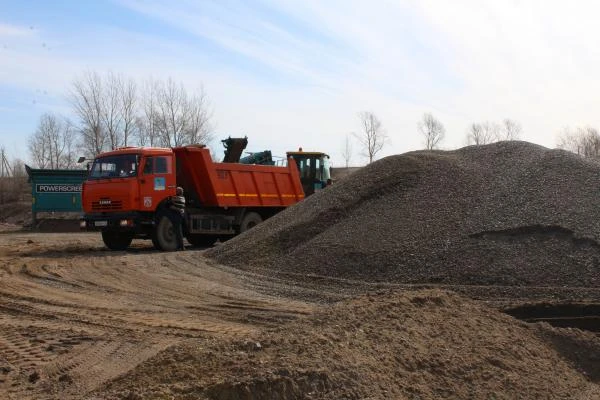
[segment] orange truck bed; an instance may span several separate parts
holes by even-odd
[[[237,164],[233,163],[214,163],[207,148],[191,146],[173,148],[177,161],[177,184],[183,186],[188,194],[191,190],[197,194],[200,205],[207,207],[285,207],[296,203],[304,198],[304,194],[297,166],[293,161],[288,162],[288,167]]]

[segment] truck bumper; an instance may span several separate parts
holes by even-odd
[[[128,231],[132,231],[136,233],[143,233],[154,226],[154,220],[150,214],[150,216],[137,212],[125,212],[127,213],[95,214],[85,214],[80,220],[80,230],[91,231],[115,230]]]

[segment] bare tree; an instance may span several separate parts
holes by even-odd
[[[178,84],[169,78],[165,84],[158,87],[156,123],[156,127],[160,135],[161,144],[168,147],[196,143],[206,144],[211,140],[210,129],[210,116],[208,110],[207,101],[202,89],[199,94],[190,96],[187,92],[183,84]]]
[[[376,116],[373,112],[362,111],[358,115],[361,126],[361,131],[357,133],[353,133],[354,137],[358,140],[362,147],[362,154],[368,158],[370,163],[372,163],[377,154],[381,151],[387,141],[387,136],[383,130],[381,121]]]
[[[481,145],[488,144],[493,142],[497,139],[499,132],[500,128],[497,124],[486,121],[482,123],[474,123],[469,126],[467,132],[467,143],[473,145]]]
[[[428,150],[432,150],[438,147],[439,143],[444,139],[445,133],[445,129],[442,123],[438,120],[430,113],[424,113],[422,120],[417,123],[417,127],[419,131],[424,137],[425,147]]]
[[[208,144],[212,139],[211,132],[212,128],[210,123],[211,115],[209,108],[208,101],[202,86],[199,91],[189,99],[188,104],[190,114],[189,118],[188,135],[187,141],[191,144]]]
[[[159,143],[160,135],[158,127],[158,95],[160,91],[160,83],[152,78],[144,82],[143,86],[141,100],[141,114],[136,117],[136,130],[137,142],[139,146],[155,146]]]
[[[88,155],[95,156],[104,150],[106,145],[107,139],[103,126],[103,105],[102,80],[99,74],[95,72],[88,71],[82,76],[73,81],[71,90],[69,94],[69,99],[80,122],[80,132],[82,136],[82,145]]]
[[[70,120],[66,118],[62,118],[61,123],[63,128],[62,132],[64,147],[63,154],[61,158],[61,168],[72,169],[76,169],[80,167],[77,162],[78,158],[78,154],[79,147],[77,143],[77,131],[75,126]]]
[[[202,88],[197,92],[189,93],[184,86],[169,79],[165,82],[150,80],[144,86],[140,97],[135,81],[118,74],[110,73],[102,76],[95,72],[88,72],[75,80],[70,94],[70,99],[80,122],[79,128],[82,145],[88,156],[93,156],[105,150],[130,145],[135,136],[139,145],[162,146],[177,146],[194,143],[208,144],[212,140],[211,113],[206,94]]]
[[[559,137],[558,142],[558,147],[562,149],[567,150],[588,158],[596,158],[600,157],[600,132],[595,128],[588,126],[586,127],[578,127],[573,130],[569,128],[564,128]]]
[[[9,191],[13,194],[15,201],[24,201],[26,198],[26,194],[28,191],[29,184],[27,182],[27,174],[24,161],[18,158],[14,158],[11,162],[12,171],[12,183]]]
[[[108,139],[108,145],[111,150],[121,147],[122,139],[121,137],[120,126],[122,122],[121,101],[121,91],[122,81],[121,77],[110,72],[103,81],[101,79],[101,120]]]
[[[500,137],[501,127],[498,123],[494,122],[486,121],[481,124],[483,135],[483,137],[487,139],[487,143],[491,143],[498,140],[498,137]]]
[[[498,140],[518,140],[522,133],[522,128],[520,124],[516,121],[507,118],[503,120],[501,128],[499,132]]]
[[[159,130],[162,144],[164,146],[178,146],[184,143],[186,118],[187,118],[186,111],[187,94],[183,85],[178,85],[170,78],[165,85],[161,85],[158,97],[158,105],[157,126]]]
[[[137,99],[137,87],[133,80],[112,72],[102,76],[95,72],[87,72],[81,77],[74,79],[70,96],[70,100],[79,119],[83,146],[89,155],[94,155],[107,149],[115,149],[122,146],[127,146],[135,128]]]
[[[107,135],[110,149],[114,149],[128,145],[135,125],[137,100],[136,95],[137,88],[135,83],[132,79],[128,79],[123,76],[112,73],[108,73],[102,83],[102,116],[103,128]]]
[[[351,139],[349,135],[346,135],[344,140],[342,149],[341,154],[345,162],[345,167],[348,168],[353,155],[353,150],[352,143]]]
[[[49,164],[48,147],[47,148],[48,142],[47,135],[38,125],[38,128],[33,136],[30,136],[28,142],[28,148],[30,156],[34,166],[41,168],[47,168]]]
[[[24,162],[17,158],[10,159],[3,145],[0,149],[0,204],[4,204],[17,201],[25,201],[28,190],[27,175]],[[10,214],[11,210],[0,208],[0,218],[4,218]]]
[[[579,139],[575,131],[568,127],[564,127],[559,134],[557,140],[557,147],[564,150],[570,151],[577,154],[581,154],[582,149],[580,146]]]
[[[35,133],[29,139],[28,147],[30,155],[35,165],[40,168],[60,169],[71,168],[75,165],[75,156],[74,152],[75,132],[72,126],[69,122],[58,117],[48,113],[41,116]]]
[[[591,157],[596,158],[600,157],[600,135],[597,129],[592,127],[586,127],[584,130],[584,157]]]
[[[25,167],[25,162],[18,158],[14,158],[11,163],[12,171],[12,176],[16,178],[25,178],[27,177],[27,173]]]

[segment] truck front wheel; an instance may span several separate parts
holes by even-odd
[[[107,247],[111,250],[126,250],[132,242],[133,237],[133,233],[107,230],[102,232],[102,237],[103,241]]]
[[[157,221],[153,234],[152,242],[159,250],[168,251],[173,251],[177,249],[178,245],[173,222],[166,213],[164,213],[158,216]]]

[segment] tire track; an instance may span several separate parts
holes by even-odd
[[[243,273],[206,263],[201,252],[169,253],[150,252],[141,247],[131,252],[109,252],[101,249],[100,238],[95,235],[83,235],[80,239],[68,234],[46,235],[40,234],[20,235],[0,236],[0,366],[11,369],[5,375],[0,368],[0,398],[30,399],[79,398],[102,383],[124,373],[168,346],[190,338],[201,341],[211,337],[244,338],[255,335],[263,327],[272,326],[311,312],[312,307],[305,303],[277,298],[256,292]]]

